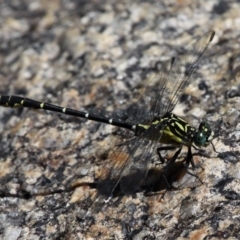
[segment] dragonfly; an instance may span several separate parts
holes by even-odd
[[[177,149],[172,159],[168,161],[164,172],[173,165],[181,152],[184,145],[188,148],[185,160],[186,169],[191,164],[194,169],[195,166],[192,153],[192,147],[207,147],[211,142],[214,136],[214,132],[207,122],[201,122],[198,128],[193,127],[183,119],[172,113],[179,100],[184,90],[191,80],[191,75],[201,59],[203,54],[214,37],[215,33],[213,30],[204,34],[191,45],[187,49],[184,53],[171,59],[170,67],[168,71],[160,71],[155,77],[151,79],[146,88],[139,101],[135,102],[132,114],[127,120],[121,120],[114,118],[109,118],[90,113],[86,111],[79,111],[73,109],[31,99],[25,97],[10,95],[0,95],[0,106],[16,108],[23,107],[34,109],[41,109],[82,118],[112,125],[129,130],[134,133],[134,137],[127,141],[117,145],[109,152],[108,159],[110,164],[106,164],[102,170],[97,185],[103,196],[108,196],[108,200],[112,197],[116,187],[120,185],[121,191],[126,194],[136,192],[139,188],[139,184],[143,183],[147,175],[151,163],[150,159],[155,152],[159,156],[160,163],[164,164],[165,160],[161,155],[161,151]],[[134,176],[129,184],[128,175]],[[142,99],[146,106],[141,105]],[[159,146],[159,144],[166,144],[163,146]]]

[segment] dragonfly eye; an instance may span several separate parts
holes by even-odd
[[[209,124],[205,122],[202,122],[200,125],[198,130],[195,136],[194,141],[195,145],[199,146],[199,147],[208,145],[211,141],[213,138],[214,133],[211,129]]]

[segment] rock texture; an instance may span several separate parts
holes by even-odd
[[[164,1],[103,1],[99,0],[85,1],[22,1],[15,0],[0,2],[0,95],[19,95],[76,109],[111,115],[111,111],[121,116],[120,110],[132,103],[137,94],[144,86],[145,82],[156,73],[158,66],[199,36],[212,29],[216,30],[216,35],[174,112],[187,118],[192,125],[197,127],[200,119],[207,119],[216,133],[213,143],[218,153],[214,152],[211,145],[202,150],[194,150],[194,161],[204,169],[197,169],[197,174],[203,183],[193,176],[186,174],[176,183],[180,189],[173,191],[167,191],[163,198],[161,192],[146,196],[143,192],[117,197],[113,206],[103,207],[101,211],[93,213],[94,203],[89,205],[89,201],[96,193],[96,189],[90,183],[94,182],[96,168],[105,164],[105,152],[121,141],[123,131],[108,125],[38,110],[0,108],[0,239],[177,239],[240,239],[240,163],[239,159],[240,127],[239,123],[240,109],[240,56],[240,5],[238,1],[190,1],[186,0]],[[179,160],[186,155],[184,150]],[[166,158],[174,154],[169,152]]]

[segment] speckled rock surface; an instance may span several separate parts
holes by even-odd
[[[236,1],[153,1],[16,1],[0,1],[0,95],[19,95],[77,109],[95,112],[99,114],[107,112],[107,116],[126,105],[131,104],[135,92],[156,70],[157,65],[173,56],[182,46],[186,46],[193,39],[212,29],[216,31],[213,42],[206,52],[185,93],[174,112],[189,119],[192,124],[197,127],[198,121],[190,115],[209,120],[217,135],[213,142],[218,153],[214,152],[211,145],[201,151],[195,150],[194,161],[204,168],[197,173],[203,183],[195,187],[188,187],[198,179],[188,174],[181,179],[182,186],[179,190],[167,192],[163,197],[157,193],[147,196],[142,192],[117,198],[115,205],[87,217],[87,211],[91,212],[94,204],[88,207],[87,200],[97,192],[89,183],[94,181],[95,168],[104,164],[102,159],[105,152],[121,141],[121,130],[108,125],[47,112],[24,109],[12,109],[0,107],[0,238],[5,239],[198,239],[240,239],[240,164],[239,160],[240,136],[240,80],[239,76],[240,62],[240,3]],[[185,156],[186,151],[180,156]]]

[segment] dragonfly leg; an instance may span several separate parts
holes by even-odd
[[[196,166],[193,160],[193,156],[191,151],[191,147],[192,146],[188,147],[188,151],[186,159],[186,163],[185,165],[186,169],[188,169],[191,162],[192,167],[193,171],[194,169],[199,167],[203,169],[201,166]],[[198,174],[194,174],[187,170],[187,173],[192,176],[197,178],[201,183],[202,184],[203,184],[202,180],[196,175]]]
[[[193,155],[191,151],[191,147],[189,147],[188,149],[187,158],[186,156],[186,161],[185,165],[186,169],[189,168],[190,163],[191,163],[192,169],[200,167],[200,169],[201,167],[203,171],[203,167],[198,165],[196,166],[193,160]]]
[[[159,152],[166,150],[172,150],[177,148],[174,146],[168,146],[166,147],[161,147],[157,148],[157,153],[162,164],[166,163],[165,162],[165,161],[161,155],[161,153]]]
[[[200,166],[196,166],[193,160],[192,152],[191,151],[191,147],[188,148],[188,153],[185,161],[184,168],[186,168],[186,172],[190,175],[198,179],[201,184],[203,184],[202,180],[198,177],[198,175],[191,172],[187,169],[190,169],[189,165],[191,164],[193,170],[198,167],[199,167],[203,168]],[[162,178],[163,178],[166,184],[169,189],[176,189],[176,188],[170,185],[168,180],[166,176],[172,165],[174,164],[178,157],[180,153],[182,148],[179,148],[178,152],[177,150],[173,157],[168,163],[166,167],[164,169],[162,174]]]
[[[198,175],[190,172],[191,171],[186,170],[187,173],[192,176],[198,179],[201,184],[203,184],[202,180],[200,179]]]
[[[182,149],[183,148],[179,148],[176,152],[172,158],[167,164],[167,165],[164,169],[162,173],[162,177],[164,180],[168,188],[170,189],[174,188],[174,187],[170,185],[167,179],[166,175],[169,170],[173,164],[174,164],[178,157]]]
[[[193,162],[193,157],[191,149],[191,146],[189,146],[188,149],[188,151],[186,159],[186,164],[185,162],[186,169],[187,167],[188,169],[190,162],[194,170],[195,166],[196,168],[194,161]]]

